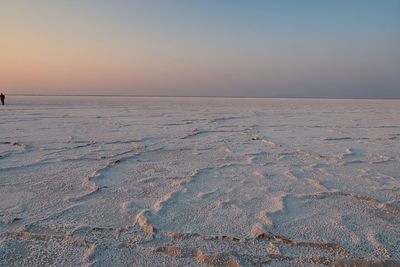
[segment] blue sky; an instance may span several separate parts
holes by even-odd
[[[400,1],[390,0],[330,0],[223,1],[160,1],[4,1],[0,2],[0,20],[2,32],[0,47],[0,87],[12,93],[67,94],[193,95],[292,97],[400,98]]]

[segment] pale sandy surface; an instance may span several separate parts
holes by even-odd
[[[9,106],[0,107],[0,266],[7,266],[160,266],[232,265],[253,266],[334,265],[339,266],[377,264],[400,266],[400,101],[251,99],[165,98],[8,97]]]

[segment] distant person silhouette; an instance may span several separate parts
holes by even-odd
[[[5,103],[5,96],[2,92],[0,95],[1,102],[3,106]]]

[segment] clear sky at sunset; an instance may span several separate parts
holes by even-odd
[[[400,98],[400,0],[277,0],[273,1],[199,0],[88,1],[29,1],[1,0],[0,5],[0,90],[10,94],[95,94],[229,96],[304,97]]]

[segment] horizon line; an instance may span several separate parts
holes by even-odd
[[[207,95],[201,96],[203,95],[141,95],[119,94],[6,94],[9,96],[17,96],[40,97],[44,96],[67,97],[136,97],[141,98],[139,97],[147,98],[153,97],[155,98],[159,97],[164,98],[238,98],[253,99],[257,98],[268,99],[316,99],[349,100],[400,100],[400,97],[390,98],[365,98],[359,97],[361,98],[353,97],[315,97],[309,96],[311,97],[279,96],[228,96],[218,95],[220,96]]]

